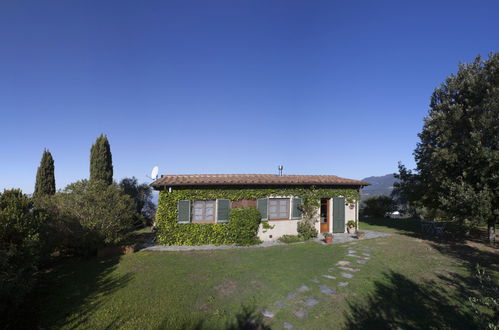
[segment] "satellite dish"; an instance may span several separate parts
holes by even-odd
[[[149,178],[153,180],[156,180],[158,178],[158,174],[159,170],[158,166],[154,166],[154,167],[151,172],[151,176]]]

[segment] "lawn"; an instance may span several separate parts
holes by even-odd
[[[393,236],[327,246],[311,242],[265,248],[180,252],[142,252],[111,259],[69,260],[43,275],[37,292],[40,324],[45,328],[57,328],[204,329],[238,329],[249,321],[264,328],[282,329],[286,321],[296,328],[328,329],[335,328],[475,328],[468,300],[477,284],[473,279],[474,266],[478,261],[497,279],[499,258],[496,250],[474,242],[438,242],[419,237],[417,224],[411,220],[371,220],[367,223],[361,223],[362,228],[391,232]],[[337,261],[351,261],[353,278],[345,279],[336,265]],[[355,250],[357,254],[371,254],[365,264],[358,264],[355,257],[347,257],[348,250]],[[335,289],[337,294],[327,295],[319,291],[321,285]],[[272,311],[274,318],[263,318],[260,313],[264,310]],[[294,315],[299,310],[307,314],[301,319]],[[318,304],[311,307],[303,306],[308,300]],[[298,288],[305,284],[309,291],[298,292]],[[346,287],[338,287],[339,282],[349,282]],[[332,275],[338,279],[325,278],[321,275]]]

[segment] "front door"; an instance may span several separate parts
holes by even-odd
[[[333,198],[333,233],[344,233],[345,231],[345,198],[341,197],[337,197],[339,198]]]
[[[320,232],[322,233],[329,232],[329,199],[321,199],[320,218]]]

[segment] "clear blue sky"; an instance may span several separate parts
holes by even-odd
[[[333,174],[354,179],[396,171],[398,161],[414,167],[412,155],[432,91],[451,73],[456,71],[458,63],[499,50],[499,1],[276,1],[271,0],[225,1],[31,1],[1,0],[0,5],[0,188],[20,187],[27,193],[32,192],[37,168],[44,148],[48,148],[55,158],[57,189],[89,175],[89,148],[100,133],[108,134],[112,149],[115,179],[133,175],[143,181],[154,165],[159,165],[161,173],[275,173],[277,165],[284,164],[286,174]]]

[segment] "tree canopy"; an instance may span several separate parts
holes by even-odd
[[[90,181],[103,181],[109,184],[113,184],[113,173],[112,156],[109,143],[106,135],[102,135],[97,138],[95,142],[91,147],[90,162]]]
[[[34,196],[51,195],[55,194],[56,190],[55,182],[54,165],[54,161],[50,152],[45,148],[37,172],[34,192]]]
[[[417,179],[422,187],[421,203],[427,207],[438,211],[450,220],[454,220],[464,226],[488,223],[490,240],[495,241],[495,224],[499,215],[499,142],[499,53],[493,53],[485,60],[478,56],[472,63],[460,65],[457,74],[450,75],[440,87],[436,88],[432,96],[428,115],[425,119],[422,131],[419,135],[420,140],[414,153],[417,166]]]

